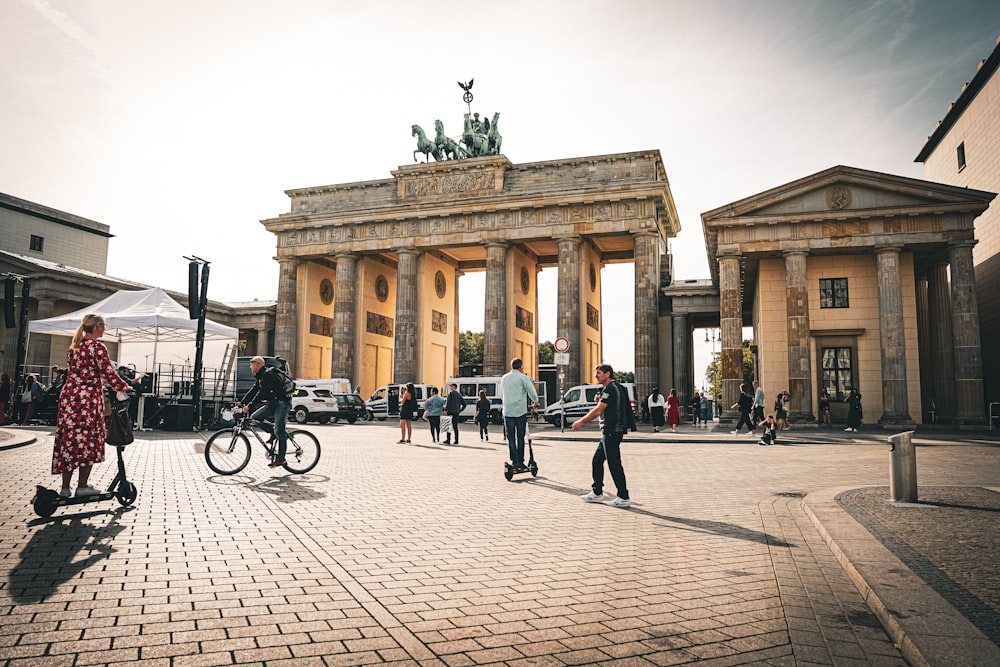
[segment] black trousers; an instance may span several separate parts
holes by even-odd
[[[458,415],[448,415],[451,416],[451,432],[446,437],[446,442],[450,442],[452,433],[454,436],[454,441],[457,445],[459,441],[459,431],[458,427],[459,421]]]
[[[604,465],[606,461],[612,478],[616,486],[618,497],[626,501],[629,497],[625,474],[621,463],[620,444],[624,434],[619,433],[615,434],[607,434],[603,436],[596,450],[592,460],[593,492],[598,495],[603,494],[604,478]]]
[[[752,432],[755,431],[755,427],[748,412],[741,412],[740,420],[737,425],[735,430],[739,431],[741,426],[746,423],[748,430]]]
[[[441,416],[436,416],[426,415],[428,421],[433,442],[437,442],[440,438],[440,424]]]

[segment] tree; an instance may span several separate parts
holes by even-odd
[[[623,383],[630,383],[634,382],[634,372],[614,371],[614,378],[616,382]]]
[[[481,365],[483,362],[484,348],[484,333],[480,333],[468,331],[459,333],[459,365]]]
[[[710,385],[710,390],[712,397],[718,397],[722,392],[722,378],[721,355],[717,352],[711,362],[706,369],[705,374],[709,381]],[[753,381],[755,377],[755,360],[751,347],[754,341],[744,341],[742,352],[743,382],[749,386]]]
[[[554,363],[554,356],[555,352],[554,345],[551,341],[545,341],[539,344],[538,353],[538,364],[550,364]]]

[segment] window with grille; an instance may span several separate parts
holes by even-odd
[[[822,370],[822,386],[826,388],[832,400],[843,401],[852,388],[853,366],[853,351],[851,347],[829,347],[821,348]]]
[[[819,283],[820,297],[820,308],[849,308],[848,287],[848,278],[834,278],[832,279],[820,279]]]

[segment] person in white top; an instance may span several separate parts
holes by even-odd
[[[658,387],[654,387],[647,400],[651,419],[654,426],[654,432],[658,432],[665,422],[664,417],[664,410],[666,403],[664,396],[659,391]]]
[[[501,380],[501,393],[503,405],[505,428],[508,441],[511,464],[517,469],[524,468],[524,455],[528,408],[538,406],[538,397],[533,383],[530,378],[521,371],[523,364],[521,358],[516,358],[511,361],[511,371],[504,375]]]

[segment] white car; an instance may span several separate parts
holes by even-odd
[[[292,396],[291,415],[296,422],[303,423],[314,421],[324,424],[328,423],[331,419],[337,416],[338,410],[338,404],[328,389],[320,389],[309,387],[301,387],[296,389]]]

